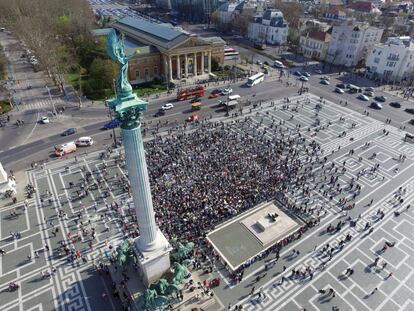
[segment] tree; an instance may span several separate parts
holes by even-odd
[[[248,32],[249,23],[253,21],[254,13],[252,10],[243,10],[243,12],[241,14],[237,15],[234,21],[233,25],[237,28],[238,28],[241,35],[246,36]]]
[[[304,12],[303,7],[301,3],[293,2],[283,2],[280,0],[275,0],[274,5],[275,8],[280,10],[283,14],[289,25],[289,27],[299,28],[300,26],[300,21],[302,17]]]
[[[218,60],[214,57],[212,57],[211,60],[211,71],[214,72],[219,70],[220,69],[220,65]]]
[[[113,82],[117,75],[119,70],[119,65],[113,61],[108,59],[96,58],[92,63],[90,67],[88,81],[84,86],[84,92],[86,96],[93,98],[102,98],[106,96],[111,94],[113,89]]]
[[[216,28],[220,28],[218,27],[220,22],[219,12],[220,11],[216,10],[211,14],[210,20],[213,25],[215,25]]]

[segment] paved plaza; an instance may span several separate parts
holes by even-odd
[[[321,157],[327,156],[327,161],[319,171],[329,168],[332,162],[339,168],[346,167],[346,172],[339,176],[337,183],[344,185],[355,179],[362,188],[355,201],[355,207],[345,216],[339,200],[343,198],[350,199],[352,191],[345,191],[337,195],[324,194],[324,189],[313,187],[319,180],[308,180],[312,195],[304,196],[301,189],[289,189],[287,196],[296,203],[307,202],[307,207],[322,210],[320,224],[310,229],[299,239],[282,248],[278,262],[272,262],[274,254],[256,262],[246,269],[243,281],[236,285],[218,261],[217,269],[207,277],[221,276],[223,283],[214,291],[224,305],[242,303],[245,310],[332,310],[333,305],[342,310],[414,310],[414,276],[414,222],[412,209],[406,209],[414,197],[414,144],[403,141],[404,132],[338,105],[327,102],[320,103],[319,98],[309,95],[291,99],[287,108],[284,100],[264,104],[255,110],[245,109],[242,116],[218,120],[227,123],[231,131],[252,136],[259,134],[269,137],[283,133],[297,138],[299,134],[308,142],[313,140],[321,146]],[[0,247],[7,253],[0,257],[0,310],[121,310],[121,304],[111,296],[111,282],[105,271],[97,271],[96,265],[108,263],[108,249],[117,245],[125,234],[133,235],[135,227],[127,225],[133,221],[127,191],[117,180],[125,175],[120,157],[122,150],[118,149],[102,160],[101,152],[92,153],[81,157],[56,161],[28,172],[28,179],[38,190],[25,209],[23,202],[0,209]],[[80,182],[89,173],[100,186],[92,189],[80,200],[75,199]],[[62,240],[70,240],[75,250],[80,252],[82,258],[73,262],[57,251]],[[312,278],[291,278],[291,269],[302,270],[308,267],[314,271]],[[340,220],[346,223],[340,232],[333,234],[326,231],[329,224],[336,225]],[[336,250],[329,262],[321,250],[327,243]],[[339,250],[336,245],[349,233],[353,238]],[[331,288],[336,291],[335,297],[320,294],[318,290]],[[264,263],[272,263],[262,280],[255,283],[257,275],[264,273]],[[249,294],[254,285],[257,291],[262,287],[264,298]],[[8,284],[13,281],[20,285],[19,290],[9,291]],[[380,251],[386,241],[397,243],[384,252]],[[355,219],[361,215],[355,226],[350,226],[347,217]],[[354,270],[353,275],[343,275],[347,267]],[[367,221],[374,230],[369,234],[365,228]],[[123,203],[117,208],[110,208],[113,201]],[[90,244],[89,236],[92,230],[97,234]],[[51,272],[55,270],[50,277],[43,277],[40,272]],[[369,266],[378,255],[378,266]],[[300,255],[292,256],[292,249],[300,250]],[[16,239],[10,235],[19,231],[21,237]],[[385,215],[379,221],[379,208]],[[381,164],[377,170],[370,170],[377,164]],[[400,159],[401,154],[406,155],[406,161]],[[106,181],[102,175],[110,176]],[[277,131],[272,124],[278,124]],[[386,268],[380,267],[386,261]],[[81,223],[84,230],[78,229]]]

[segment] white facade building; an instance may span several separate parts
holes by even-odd
[[[267,9],[261,17],[256,17],[254,22],[249,23],[248,32],[248,38],[253,41],[259,43],[278,44],[282,44],[286,43],[287,39],[288,31],[288,25],[281,11],[274,9]]]
[[[372,78],[380,78],[387,81],[400,81],[408,77],[414,73],[414,41],[409,37],[390,37],[384,44],[376,44],[368,56],[366,64],[367,66],[367,75]]]
[[[356,66],[361,61],[365,60],[368,53],[373,47],[375,44],[379,43],[384,29],[381,29],[364,24],[358,25],[349,25],[333,26],[332,34],[326,58],[326,62],[336,65],[343,65],[349,67]]]

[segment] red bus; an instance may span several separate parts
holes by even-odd
[[[189,88],[177,91],[177,100],[181,101],[186,100],[191,98],[200,97],[204,96],[205,92],[205,90],[203,86],[202,85],[198,85],[193,88]]]

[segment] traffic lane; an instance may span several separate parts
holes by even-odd
[[[4,151],[0,153],[0,158],[4,164],[8,164],[26,159],[34,153],[43,150],[49,150],[48,154],[53,154],[53,146],[65,143],[80,136],[94,136],[102,131],[102,126],[107,122],[99,122],[88,125],[78,128],[78,134],[64,137],[59,133],[48,137],[25,145],[21,145],[9,150]],[[161,102],[149,109],[144,114],[144,119],[147,124],[151,124],[150,122],[155,120],[166,120],[174,117],[178,122],[185,122],[185,120],[192,113],[196,113],[206,117],[210,115],[216,116],[225,114],[225,109],[218,107],[218,98],[215,99],[206,99],[201,110],[197,112],[191,111],[191,106],[188,101],[178,103],[174,108],[167,112],[164,117],[154,118],[153,115],[163,104]],[[239,85],[233,87],[233,93],[236,94],[236,91],[247,100],[245,94],[251,94],[254,89],[256,96],[252,97],[254,102],[267,100],[275,98],[275,85],[281,87],[278,92],[278,96],[290,96],[295,93],[296,89],[283,88],[282,84],[271,81],[262,83],[252,88],[246,88]]]
[[[332,102],[339,104],[340,100],[343,103],[347,102],[348,106],[347,107],[362,114],[366,111],[368,111],[370,116],[371,117],[378,120],[382,122],[386,122],[386,119],[391,119],[392,121],[391,125],[398,127],[403,124],[406,125],[406,130],[414,134],[414,127],[406,123],[413,117],[401,108],[394,108],[388,105],[392,101],[388,99],[385,103],[381,103],[383,107],[380,111],[369,107],[370,103],[374,101],[372,98],[368,101],[364,101],[357,99],[358,94],[351,94],[347,93],[341,94],[334,92],[334,87],[318,84],[316,85],[311,85],[310,90],[313,94],[322,97]]]

